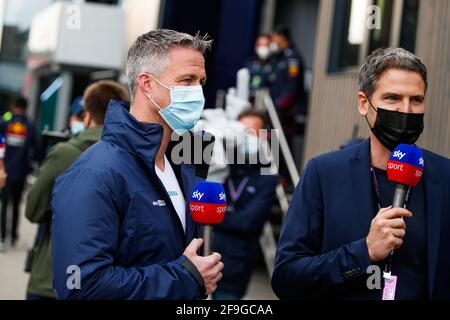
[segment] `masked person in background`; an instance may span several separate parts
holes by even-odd
[[[18,230],[20,214],[19,209],[27,175],[32,171],[32,162],[36,160],[36,137],[35,126],[28,118],[26,114],[28,103],[27,98],[19,97],[14,99],[11,105],[11,115],[8,120],[0,122],[0,132],[5,138],[6,147],[4,161],[4,166],[8,174],[5,186],[2,191],[1,225],[0,236],[0,251],[6,250],[9,246],[6,240],[7,236],[8,208],[12,201],[12,220],[10,244],[13,248],[18,240]]]
[[[215,227],[213,249],[221,254],[225,267],[223,273],[223,277],[218,286],[217,291],[213,294],[213,298],[219,300],[239,300],[245,295],[252,273],[258,252],[260,236],[273,204],[278,177],[271,175],[262,175],[260,161],[254,164],[250,161],[250,157],[260,157],[258,136],[260,130],[266,128],[266,117],[264,113],[250,109],[242,112],[237,119],[249,129],[246,141],[235,151],[236,158],[230,159],[230,174],[224,184],[228,202],[227,211],[223,221]],[[246,163],[239,163],[237,159],[244,159]]]
[[[83,104],[83,97],[76,97],[72,103],[71,108],[71,113],[69,119],[69,127],[70,133],[72,136],[76,135],[85,130],[85,127],[83,119],[83,111],[84,113]]]
[[[111,81],[99,81],[89,86],[85,91],[83,100],[85,101],[81,110],[72,108],[74,114],[83,114],[82,126],[87,129],[80,131],[71,139],[67,142],[58,143],[47,155],[38,171],[37,178],[28,194],[25,215],[31,222],[43,224],[42,229],[38,235],[38,239],[34,248],[31,264],[32,265],[27,290],[27,300],[36,300],[54,299],[53,285],[52,264],[51,224],[52,212],[50,207],[51,195],[56,178],[66,170],[80,155],[84,151],[100,139],[106,112],[110,100],[128,100],[128,94],[126,89],[118,83]],[[76,102],[75,108],[82,105]]]
[[[4,167],[4,158],[6,146],[4,137],[0,133],[0,189],[4,187],[6,183],[7,174]]]
[[[65,299],[198,299],[215,291],[218,282],[222,276],[223,264],[219,253],[204,257],[196,255],[203,241],[194,237],[201,234],[200,226],[192,221],[186,201],[199,179],[192,164],[183,163],[175,165],[168,147],[172,133],[183,134],[193,128],[199,119],[205,103],[202,87],[206,79],[204,53],[212,44],[206,37],[195,36],[166,29],[159,29],[139,36],[128,51],[126,67],[132,99],[131,104],[123,101],[112,101],[109,105],[101,140],[86,151],[56,182],[53,193],[53,262],[54,284],[58,298]],[[73,288],[67,287],[68,274],[67,269],[73,267],[80,273],[79,281],[73,281]]]
[[[260,89],[268,86],[268,77],[272,70],[272,66],[269,62],[271,53],[270,48],[270,35],[263,34],[258,36],[255,42],[255,48],[254,46],[255,53],[251,60],[247,63],[246,67],[249,71],[250,75],[250,100],[253,101],[255,97],[256,91]]]
[[[450,183],[450,160],[428,151],[423,151],[425,168],[422,179],[416,187],[412,189],[405,208],[391,208],[396,184],[388,180],[386,170],[390,154],[400,143],[415,144],[424,129],[424,114],[426,110],[427,69],[417,56],[401,48],[388,48],[375,50],[365,61],[359,70],[359,114],[365,118],[371,131],[370,138],[361,143],[341,150],[316,157],[309,161],[295,192],[281,232],[272,281],[273,290],[281,298],[325,298],[381,300],[385,283],[381,278],[383,270],[387,272],[390,282],[388,287],[398,300],[439,299],[450,299],[450,256],[450,200],[448,194]],[[370,288],[372,272],[368,273],[368,266],[378,267],[379,287]]]
[[[305,117],[307,113],[307,95],[304,86],[304,78],[305,68],[303,59],[294,44],[289,29],[283,26],[278,26],[271,34],[271,40],[270,49],[272,53],[270,61],[273,69],[268,78],[268,85],[272,99],[277,110],[283,130],[285,134],[292,152],[297,151],[293,148],[292,141],[293,134],[304,134],[305,123],[300,121],[301,116]]]

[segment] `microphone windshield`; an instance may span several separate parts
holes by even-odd
[[[0,160],[4,159],[5,151],[6,148],[5,139],[3,136],[3,135],[0,134]]]
[[[392,153],[387,165],[387,174],[390,181],[409,186],[414,187],[418,184],[422,176],[424,168],[424,161],[421,149],[415,146],[404,144],[400,144]]]
[[[193,221],[203,224],[218,224],[223,220],[227,205],[226,204],[226,196],[222,184],[214,182],[200,181],[194,188],[189,200],[189,206]]]

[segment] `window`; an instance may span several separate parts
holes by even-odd
[[[360,12],[362,0],[335,0],[335,13],[332,30],[333,34],[329,59],[329,72],[336,72],[358,64],[359,58],[359,53],[363,42],[364,32],[361,34],[361,28],[356,27],[365,21],[360,19],[362,16]],[[361,7],[364,11],[365,6]]]
[[[0,15],[3,14],[3,25],[0,25],[0,36],[1,40],[0,49],[0,61],[24,62],[26,57],[26,46],[28,39],[28,32],[33,16],[44,9],[54,1],[52,0],[40,0],[36,1],[18,0],[0,0]]]
[[[390,46],[391,40],[391,32],[392,24],[393,10],[394,0],[377,0],[372,3],[377,7],[378,12],[374,11],[371,13],[375,15],[373,19],[380,19],[373,24],[379,24],[374,29],[370,30],[369,41],[369,53],[373,51],[378,48],[385,48]]]
[[[334,16],[331,42],[329,55],[328,72],[339,72],[356,68],[360,65],[365,57],[377,48],[383,48],[391,46],[395,47],[400,46],[414,53],[415,49],[419,4],[419,0],[335,0]]]
[[[416,37],[418,21],[419,0],[405,0],[403,8],[403,18],[401,27],[400,46],[401,47],[412,52],[415,52],[416,46]]]

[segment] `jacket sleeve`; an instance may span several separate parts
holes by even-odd
[[[25,214],[28,220],[34,223],[50,222],[51,216],[51,211],[50,202],[52,190],[55,180],[67,167],[64,163],[64,159],[60,155],[61,149],[58,153],[58,144],[46,157],[38,172],[37,179],[28,193]]]
[[[272,287],[279,298],[284,299],[322,297],[326,296],[332,292],[355,284],[355,279],[359,281],[361,279],[360,275],[365,272],[370,263],[365,238],[346,244],[326,253],[321,253],[323,231],[324,206],[318,173],[314,160],[311,160],[307,166],[294,194],[292,202],[284,222],[278,245],[272,282]]]
[[[242,235],[258,235],[261,231],[267,218],[274,201],[275,194],[275,190],[277,183],[277,178],[274,176],[270,176],[270,178],[264,179],[263,183],[261,183],[259,188],[250,201],[247,202],[236,208],[234,212],[227,212],[222,222],[215,227],[218,229],[226,232],[239,234]]]
[[[175,260],[164,264],[155,264],[137,267],[118,266],[114,264],[114,256],[120,243],[119,239],[120,217],[118,209],[117,200],[106,182],[112,179],[105,179],[105,173],[100,173],[94,170],[84,168],[76,170],[72,170],[58,178],[54,188],[52,201],[53,219],[53,258],[54,288],[59,299],[195,299],[201,297],[200,287],[192,275],[182,264],[187,258],[182,256]]]

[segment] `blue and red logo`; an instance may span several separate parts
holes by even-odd
[[[4,136],[0,134],[0,159],[3,159],[5,154],[6,146],[5,140]]]
[[[424,166],[424,161],[422,151],[421,149],[415,146],[403,144],[400,144],[392,153],[387,165],[387,169],[388,179],[391,181],[409,186],[414,187],[418,184],[423,174]]]
[[[220,183],[201,181],[195,186],[193,191],[189,200],[189,206],[192,218],[195,222],[203,224],[218,224],[223,220],[227,205],[226,204],[226,199],[225,192],[222,185]]]

